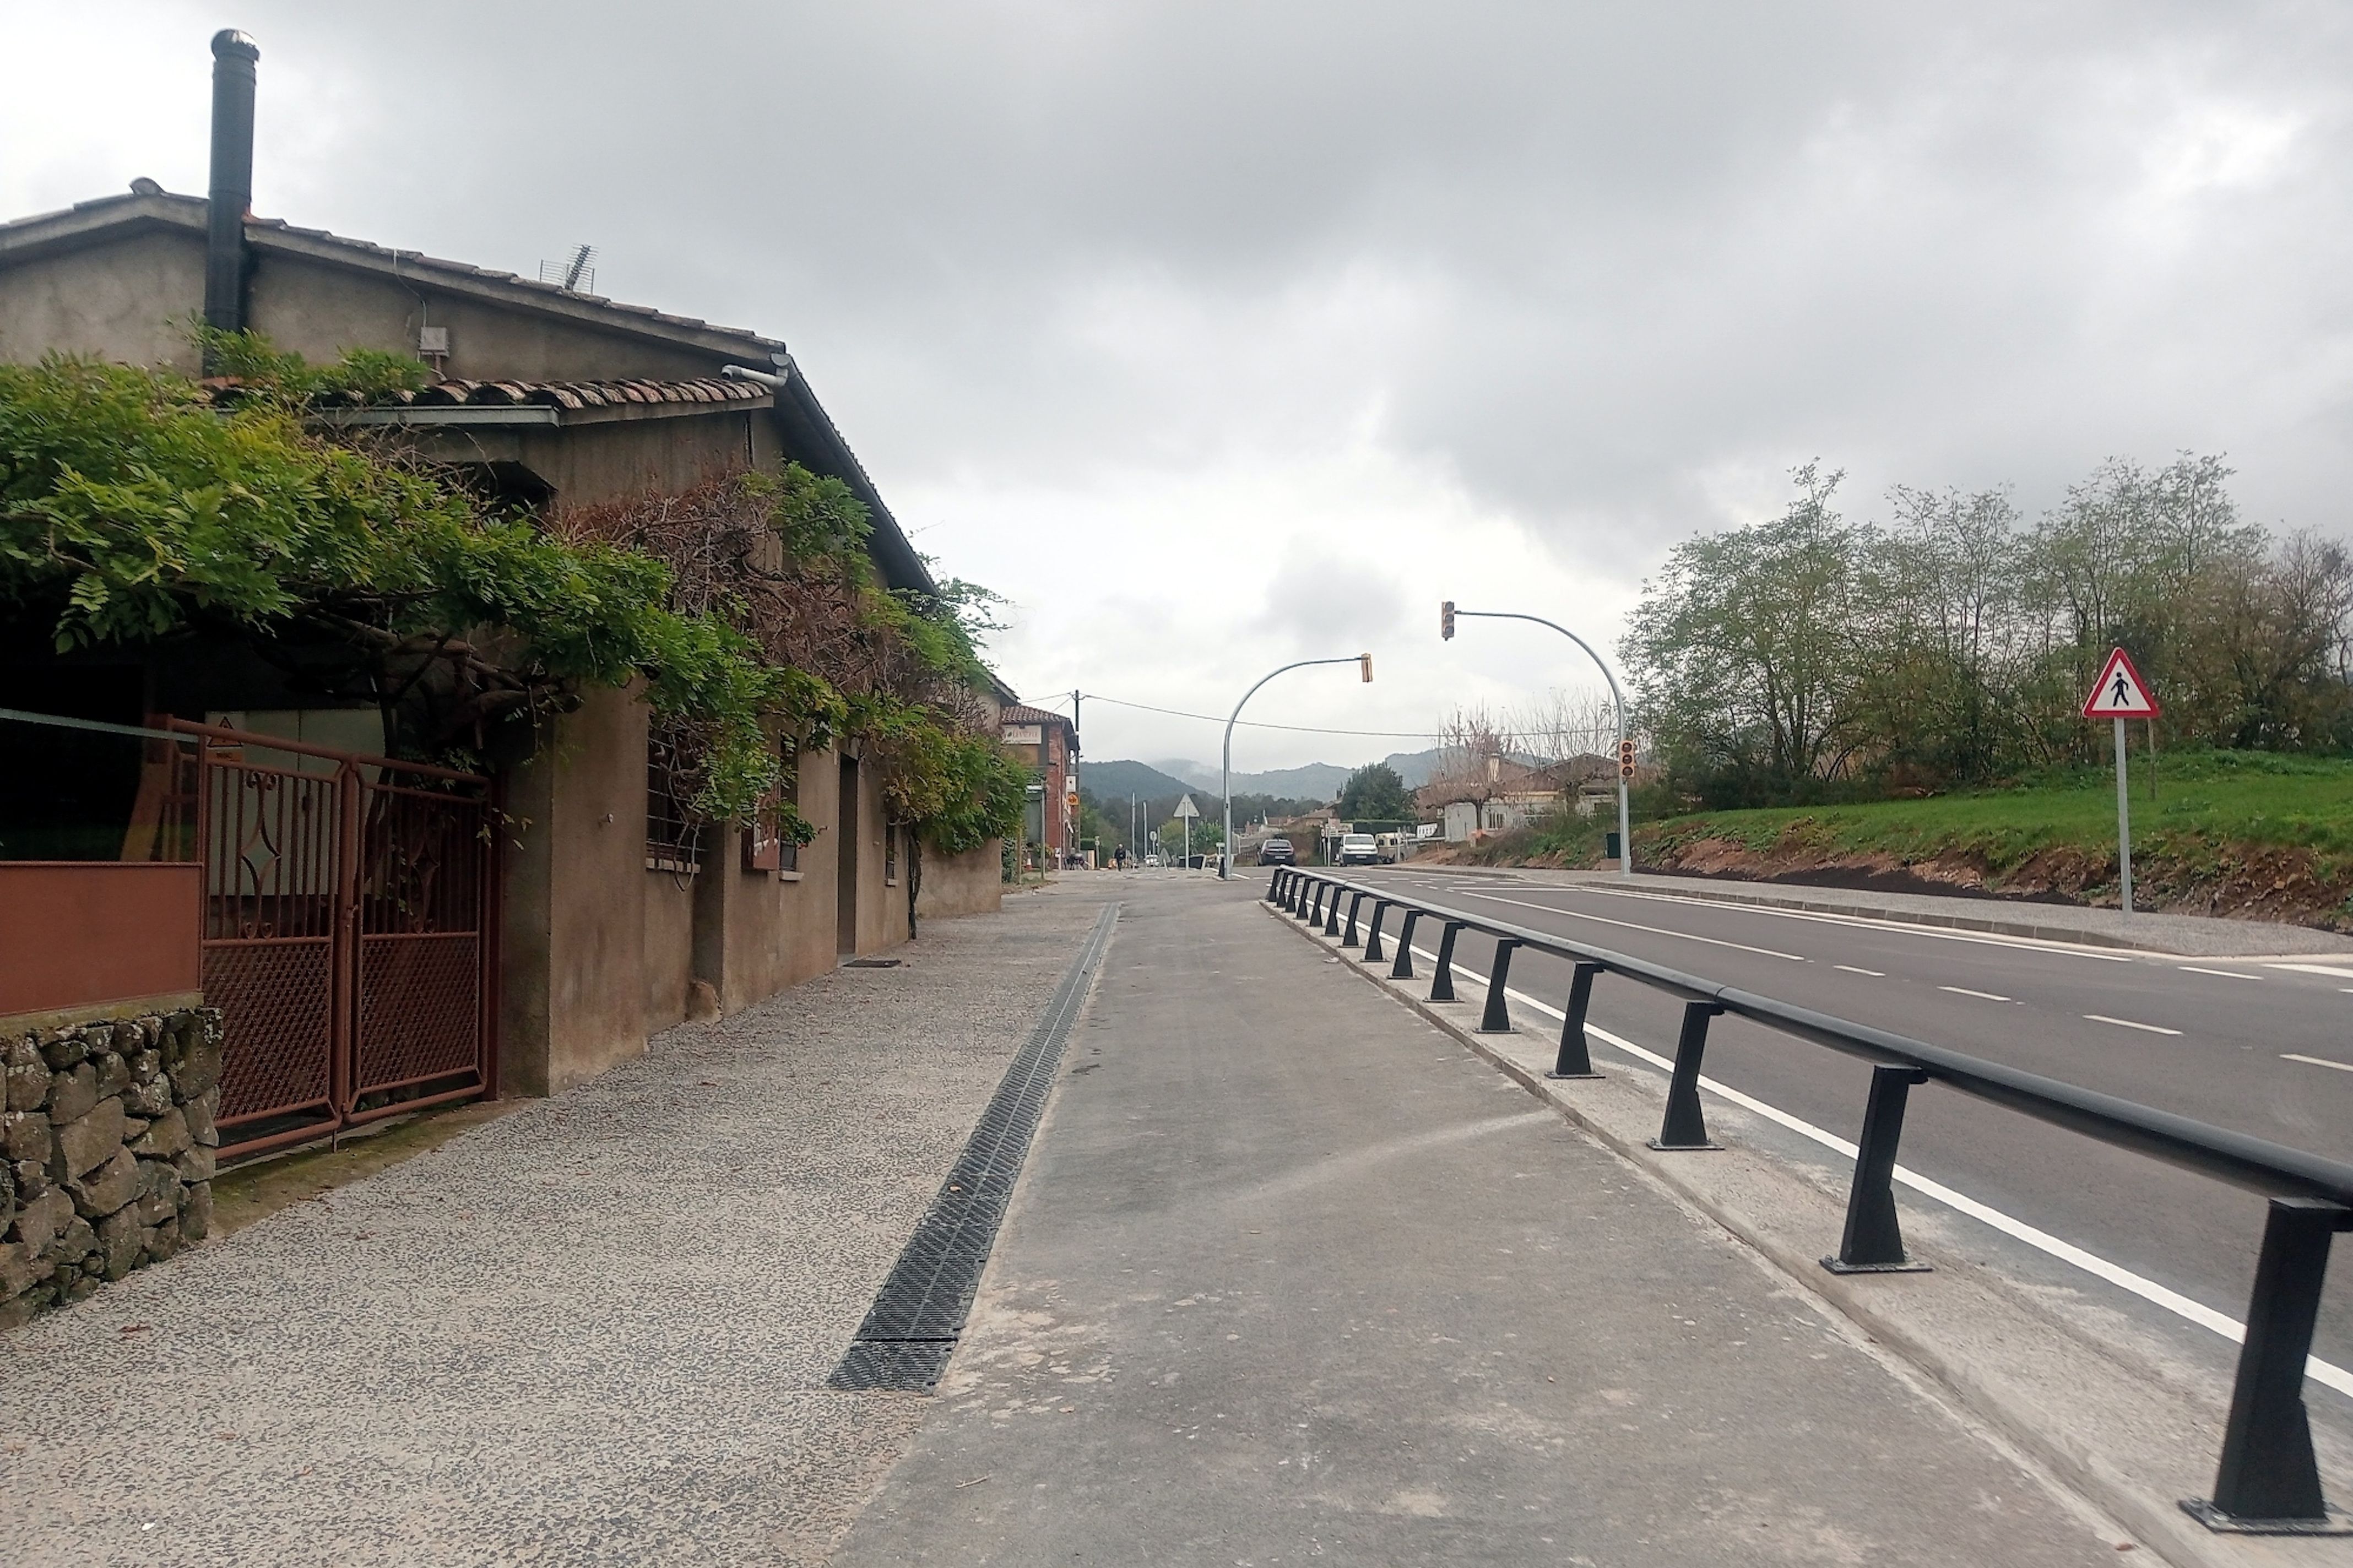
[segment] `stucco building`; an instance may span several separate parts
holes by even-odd
[[[200,372],[185,322],[200,309],[216,326],[249,328],[316,362],[360,346],[423,357],[438,378],[425,392],[378,405],[322,411],[327,424],[385,427],[482,494],[525,510],[629,498],[792,461],[846,482],[871,513],[871,556],[889,588],[932,590],[926,569],[780,340],[249,215],[251,59],[215,43],[224,68],[245,58],[243,167],[232,101],[226,167],[217,86],[212,197],[169,194],[153,184],[0,226],[0,360],[28,363],[51,352]],[[920,900],[906,830],[888,818],[874,774],[851,747],[796,758],[797,807],[819,836],[799,849],[682,825],[666,795],[660,734],[635,692],[597,689],[499,771],[506,833],[498,873],[496,1017],[499,1073],[507,1089],[543,1093],[594,1075],[700,1007],[733,1012],[836,963],[907,941],[913,915],[988,910],[999,898],[999,847],[922,863]],[[368,703],[323,699],[285,670],[231,647],[104,647],[61,659],[26,627],[0,638],[0,703],[136,726],[168,716],[372,753],[385,750],[381,722]],[[976,693],[992,710],[1009,693]]]

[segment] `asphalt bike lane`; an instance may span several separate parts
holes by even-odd
[[[1714,1560],[2039,1564],[2113,1562],[2118,1540],[2040,1483],[1779,1274],[1470,1052],[1252,907],[1253,888],[1199,879],[1136,889],[1078,1029],[964,1338],[915,1444],[844,1543],[839,1563],[1119,1562],[1682,1564]]]
[[[1392,871],[1356,879],[1600,947],[2337,1158],[2353,1153],[2353,1076],[2281,1058],[2284,1051],[2353,1060],[2328,1018],[2353,1006],[2334,978],[2243,960],[2158,959],[1851,919],[1790,919],[1743,906]],[[1953,1093],[1913,1095],[1900,1157],[1904,1166],[2234,1320],[2243,1313],[2265,1210],[2262,1198]],[[1843,1140],[1855,1137],[1868,1086],[1868,1066],[1743,1020],[1722,1017],[1709,1033],[1705,1075]],[[2235,1348],[2173,1310],[2118,1289],[1907,1194],[1905,1210],[1935,1219],[1946,1241],[2034,1285],[2088,1291],[2227,1375]],[[1591,1022],[1661,1056],[1672,1055],[1681,1004],[1634,982],[1604,978],[1595,989]],[[2324,1300],[2314,1354],[2353,1370],[2353,1285],[2340,1258]],[[1559,1007],[1569,984],[1567,963],[1524,950],[1514,957],[1510,988]],[[1759,1124],[1758,1136],[1800,1162],[1852,1168],[1815,1143]],[[2353,1401],[2341,1387],[2313,1401],[2315,1419],[2353,1428]],[[1493,944],[1466,931],[1457,951],[1470,973],[1488,973]],[[1518,1010],[1521,1028],[1557,1030],[1558,1017]],[[1603,1072],[1627,1058],[1596,1037]],[[2183,964],[2262,977],[2250,981],[2184,970]],[[2093,1014],[2179,1033],[2087,1018]]]

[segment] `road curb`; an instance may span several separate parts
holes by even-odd
[[[1739,1149],[1696,1164],[1661,1156],[1637,1133],[1611,1123],[1502,1048],[1512,1039],[1535,1039],[1524,1028],[1502,1037],[1478,1035],[1469,1004],[1432,1004],[1364,964],[1356,954],[1261,899],[1261,910],[1495,1068],[1763,1258],[1791,1285],[1844,1318],[1856,1331],[1928,1382],[1961,1413],[1985,1425],[2052,1480],[2177,1568],[2254,1568],[2260,1564],[2344,1564],[2345,1555],[2323,1542],[2212,1535],[2179,1510],[2176,1498],[2204,1494],[2221,1426],[2222,1404],[2150,1379],[2114,1347],[2100,1345],[1989,1271],[1923,1245],[1913,1248],[1938,1270],[1927,1275],[1834,1275],[1818,1267],[1823,1237],[1834,1247],[1844,1205],[1772,1156]],[[2129,1409],[2112,1427],[2141,1441],[2139,1477],[2034,1405],[2031,1393],[2057,1390]],[[1743,1163],[1772,1172],[1757,1184],[1803,1224],[1776,1225],[1757,1207],[1728,1199],[1711,1180]],[[2006,1357],[1975,1355],[1989,1335],[1930,1335],[1920,1320],[1966,1318],[1971,1309],[2002,1319],[1990,1337]],[[1663,1104],[1665,1085],[1648,1070],[1612,1073],[1614,1083],[1654,1105]],[[1943,1280],[1961,1308],[1947,1314],[1922,1310],[1923,1290]],[[2179,1449],[2197,1447],[2196,1465],[2182,1465]]]

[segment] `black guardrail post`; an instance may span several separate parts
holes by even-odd
[[[2353,1534],[2353,1523],[2328,1510],[2319,1481],[2302,1391],[2332,1237],[2336,1231],[2353,1229],[2353,1209],[2318,1198],[2274,1197],[2270,1205],[2212,1500],[2184,1500],[2183,1509],[2218,1532]]]
[[[1929,1271],[1929,1265],[1911,1261],[1905,1254],[1891,1183],[1910,1086],[1927,1081],[1928,1074],[1917,1068],[1875,1063],[1862,1130],[1841,1246],[1837,1256],[1821,1258],[1822,1267],[1835,1273]]]
[[[1349,889],[1335,882],[1333,886],[1332,894],[1327,906],[1324,934],[1336,937],[1340,931],[1340,910],[1343,899]]]
[[[1271,876],[1266,899],[1267,902],[1279,902],[1279,891],[1282,875],[1282,870],[1279,867]]]
[[[1414,979],[1412,939],[1414,929],[1421,913],[1419,910],[1408,908],[1397,941],[1396,953],[1389,978],[1406,980]]]
[[[1482,1034],[1508,1034],[1513,1032],[1508,1008],[1506,987],[1512,955],[1523,944],[1516,939],[1498,939],[1486,991],[1482,1021],[1476,1032]]]
[[[1694,1001],[1685,1005],[1660,1136],[1649,1141],[1649,1147],[1661,1151],[1698,1151],[1720,1149],[1708,1137],[1698,1093],[1698,1081],[1710,1020],[1724,1010],[1715,1003]]]
[[[1321,920],[1321,906],[1326,884],[1322,878],[1310,878],[1308,883],[1308,894],[1303,900],[1302,918],[1311,926]]]
[[[1383,956],[1381,942],[1381,925],[1386,911],[1392,907],[1391,900],[1380,899],[1376,900],[1369,916],[1362,957],[1367,965],[1380,962]]]
[[[1358,947],[1360,942],[1358,931],[1358,911],[1368,894],[1360,890],[1355,892],[1351,898],[1341,943],[1344,948]]]
[[[1468,921],[1445,921],[1438,952],[1432,986],[1427,1000],[1433,1002],[1452,1002],[1456,1000],[1452,973],[1452,958],[1459,931],[1466,928]]]
[[[1605,968],[1598,963],[1576,962],[1556,1065],[1546,1077],[1555,1079],[1591,1079],[1602,1077],[1592,1068],[1585,1026],[1594,980]]]

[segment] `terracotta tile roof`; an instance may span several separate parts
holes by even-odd
[[[1071,721],[1068,717],[1050,710],[1018,704],[1009,704],[1001,709],[1001,722],[1012,724],[1052,724],[1067,729],[1071,728]]]
[[[412,394],[401,392],[375,401],[375,405],[475,406],[533,405],[579,409],[631,405],[683,404],[735,404],[763,401],[774,396],[770,389],[754,382],[713,378],[680,381],[623,380],[551,382],[444,380]],[[328,405],[361,406],[363,399],[346,395],[320,400]]]

